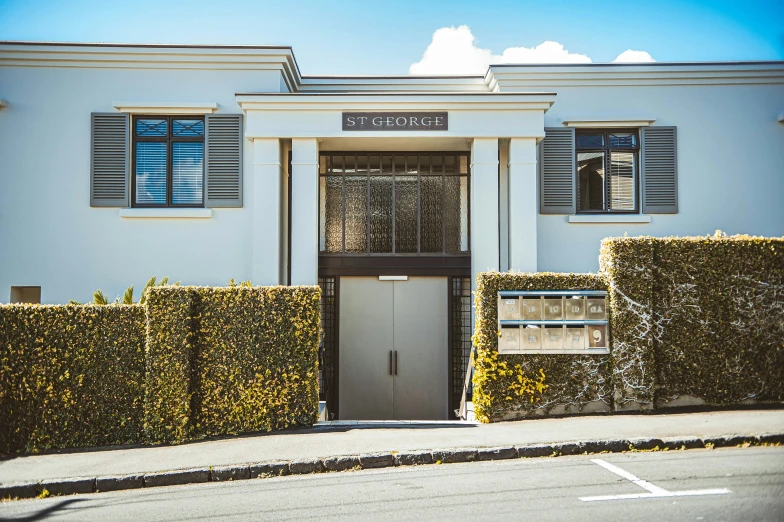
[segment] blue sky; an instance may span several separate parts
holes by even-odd
[[[253,44],[279,44],[292,46],[303,74],[406,74],[433,43],[431,58],[419,66],[418,72],[471,72],[488,60],[499,61],[509,47],[519,49],[507,54],[507,60],[530,57],[540,61],[559,56],[565,61],[611,62],[628,49],[647,52],[655,61],[784,60],[784,1],[706,1],[702,2],[646,1],[527,1],[457,0],[438,2],[399,0],[381,2],[369,1],[200,1],[137,0],[132,2],[80,0],[60,1],[26,0],[0,0],[0,40],[27,40],[153,43]],[[435,30],[452,27],[456,29],[444,32],[438,46],[433,39]],[[466,54],[475,53],[476,63],[470,66],[464,64]],[[563,52],[554,46],[536,48],[546,41],[559,43]],[[441,63],[450,59],[450,51],[453,65]]]

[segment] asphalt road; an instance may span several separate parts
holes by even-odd
[[[399,468],[157,488],[35,500],[10,501],[0,504],[0,520],[285,520],[330,519],[353,520],[594,520],[598,521],[673,520],[784,520],[784,447],[751,447],[722,449],[592,455]],[[642,497],[587,501],[582,498],[625,495]]]

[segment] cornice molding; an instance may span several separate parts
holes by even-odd
[[[451,93],[360,93],[344,94],[332,93],[312,94],[308,93],[292,94],[262,93],[236,94],[236,100],[242,109],[248,111],[280,110],[295,111],[333,110],[350,111],[399,110],[403,111],[424,110],[548,110],[555,101],[555,93]]]
[[[175,115],[210,114],[218,110],[218,104],[215,102],[112,102],[114,108],[121,112],[133,114],[170,114]]]
[[[162,45],[100,44],[78,44],[23,42],[0,42],[0,66],[37,67],[127,68],[150,69],[250,70],[271,70],[280,72],[290,90],[295,91],[299,89],[301,76],[291,47],[253,46],[208,46]]]

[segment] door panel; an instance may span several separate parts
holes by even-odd
[[[398,420],[448,420],[448,277],[415,277],[405,281],[394,281],[394,348],[397,352],[398,360],[397,373],[394,378],[394,418]]]
[[[390,374],[389,353],[394,350],[393,341],[393,283],[380,281],[375,277],[345,277],[340,279],[339,320],[340,347],[339,352],[339,410],[341,419],[388,420],[393,419],[393,378]]]

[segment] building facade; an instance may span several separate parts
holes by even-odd
[[[470,342],[470,289],[477,272],[488,270],[595,272],[602,238],[621,235],[703,235],[715,232],[784,236],[784,62],[668,64],[492,65],[484,76],[302,76],[289,47],[54,44],[3,42],[0,51],[0,301],[55,303],[89,300],[95,288],[114,298],[132,283],[138,288],[153,274],[197,285],[224,285],[231,278],[261,284],[323,285],[325,340],[321,388],[333,412],[343,418],[447,418],[459,395]]]

